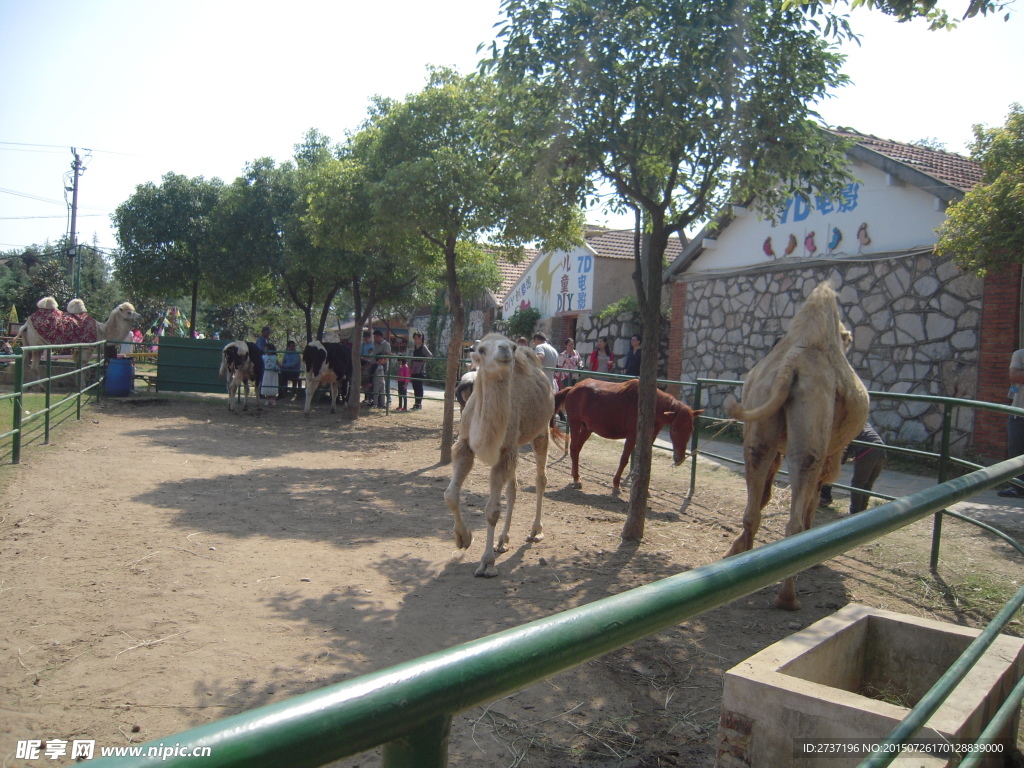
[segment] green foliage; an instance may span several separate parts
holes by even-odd
[[[949,208],[946,219],[938,230],[939,238],[935,251],[941,254],[951,254],[961,268],[983,276],[990,269],[998,270],[1006,265],[1024,263],[1024,108],[1019,104],[1013,104],[1004,127],[990,128],[979,125],[974,126],[975,139],[971,147],[972,157],[981,162],[985,181],[966,194],[962,200]]]
[[[114,258],[116,275],[129,292],[150,296],[188,294],[192,296],[191,325],[195,326],[198,292],[214,287],[207,282],[217,270],[218,249],[211,237],[214,210],[220,198],[223,184],[219,179],[190,178],[172,173],[165,174],[159,187],[151,182],[138,186],[132,196],[118,207],[112,216],[120,249]]]
[[[597,314],[597,318],[599,322],[603,323],[621,314],[633,314],[639,312],[639,306],[635,294],[630,294],[611,304]]]
[[[536,307],[530,307],[526,308],[518,308],[506,324],[506,335],[513,339],[524,336],[528,339],[532,337],[537,323],[541,317],[541,313]]]
[[[783,7],[787,8],[803,6],[813,13],[827,5],[834,6],[841,2],[854,9],[863,6],[869,9],[875,9],[904,22],[917,18],[928,20],[930,30],[953,29],[958,25],[949,15],[948,11],[937,7],[937,0],[784,0]],[[1010,18],[1008,9],[1013,2],[993,2],[989,0],[969,0],[963,16],[964,20],[978,16],[986,16],[1005,12],[1004,20]]]

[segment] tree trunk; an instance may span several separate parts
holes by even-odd
[[[441,438],[441,447],[440,464],[450,464],[452,460],[452,446],[454,435],[454,400],[451,396],[460,377],[460,362],[465,324],[465,312],[455,266],[455,238],[449,238],[446,242],[445,253],[447,288],[453,316],[446,371]]]
[[[360,287],[358,279],[352,279],[352,291],[354,315],[355,321],[352,332],[352,379],[350,383],[349,394],[347,404],[347,411],[350,419],[355,420],[359,418],[361,403],[362,368],[360,353],[362,327],[366,319],[362,313],[362,301]]]
[[[621,537],[628,540],[643,539],[646,513],[648,506],[652,456],[652,436],[654,431],[660,330],[661,266],[668,240],[659,221],[655,220],[653,233],[645,241],[641,249],[639,286],[643,289],[640,303],[642,328],[641,364],[638,391],[638,408],[637,441],[634,451],[634,469],[627,516]]]
[[[192,286],[190,321],[189,332],[189,338],[193,338],[196,328],[198,296],[198,288],[199,282],[195,279]]]

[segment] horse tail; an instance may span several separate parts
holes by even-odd
[[[761,420],[775,415],[788,399],[795,372],[794,366],[788,365],[777,373],[770,390],[768,400],[761,405],[748,410],[743,409],[733,396],[728,396],[722,406],[729,418],[744,422]]]
[[[567,387],[567,388],[560,390],[555,394],[554,403],[554,411],[552,417],[552,422],[557,414],[565,411],[565,401],[572,387]]]

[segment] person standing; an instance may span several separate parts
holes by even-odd
[[[268,344],[270,344],[271,327],[268,325],[262,328],[260,336],[257,339],[255,343],[261,352],[266,352]]]
[[[427,359],[432,358],[432,353],[424,342],[424,337],[421,332],[417,331],[413,333],[414,347],[412,355],[414,359],[410,367],[411,371],[411,381],[415,397],[414,410],[421,409],[422,405],[427,366]]]
[[[1010,391],[1011,405],[1018,408],[1024,408],[1024,349],[1018,349],[1012,354],[1009,370]],[[1024,416],[1009,415],[1007,425],[1007,451],[1008,459],[1024,454]],[[1024,498],[1024,489],[1012,485],[998,492],[998,496],[1006,498]],[[1017,477],[1018,482],[1024,483],[1024,473]]]
[[[540,359],[542,367],[546,369],[551,368],[556,368],[558,363],[559,355],[557,351],[552,345],[548,343],[546,335],[541,332],[536,332],[533,337],[533,346]],[[553,371],[546,371],[552,386],[553,391],[557,391],[558,388]]]
[[[297,350],[295,340],[288,340],[282,362],[279,367],[279,397],[283,400],[288,393],[288,385],[291,381],[293,394],[298,395],[301,376],[301,357]]]
[[[577,371],[581,369],[583,365],[582,359],[575,347],[574,339],[570,338],[565,338],[563,351],[558,355],[557,368],[572,371]],[[573,385],[577,379],[577,375],[566,373],[560,373],[555,375],[560,388],[566,388]]]
[[[610,351],[607,337],[599,337],[595,348],[592,352],[589,359],[589,366],[590,370],[596,372],[609,373],[613,371],[614,367],[614,358]]]
[[[866,424],[863,430],[854,440],[872,444],[867,446],[851,444],[847,446],[843,456],[843,464],[848,460],[854,462],[854,471],[850,484],[851,488],[870,491],[877,480],[884,466],[885,457],[884,442],[870,424]],[[863,511],[868,507],[869,495],[852,491],[849,511],[851,515]],[[820,489],[820,506],[829,506],[832,502],[832,486],[825,484]]]
[[[641,356],[642,336],[638,333],[632,336],[630,340],[630,348],[626,356],[624,371],[625,375],[638,377],[640,373]]]
[[[408,412],[408,403],[407,390],[411,377],[411,369],[406,359],[401,359],[398,369],[398,406],[397,411]]]
[[[267,407],[271,407],[275,405],[279,390],[278,363],[276,348],[272,342],[267,341],[263,356],[264,371],[259,394],[265,398]]]

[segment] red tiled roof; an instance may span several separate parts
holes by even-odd
[[[588,230],[585,236],[587,243],[599,256],[613,258],[625,258],[632,259],[634,255],[634,234],[632,230],[612,230],[595,227]],[[678,237],[671,237],[665,254],[670,262],[682,253],[682,246]]]
[[[535,249],[526,249],[523,258],[519,263],[512,263],[499,256],[497,258],[497,264],[502,276],[502,284],[500,288],[495,294],[499,297],[507,296],[509,292],[524,273],[530,264],[539,252]]]
[[[982,182],[982,169],[976,161],[956,154],[879,138],[874,136],[862,134],[848,128],[830,130],[834,135],[852,139],[862,146],[879,154],[910,167],[962,192],[970,191],[973,187]]]

